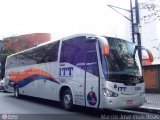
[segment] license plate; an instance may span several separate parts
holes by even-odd
[[[126,103],[127,101],[127,105],[132,105],[133,104],[133,100],[127,100]]]

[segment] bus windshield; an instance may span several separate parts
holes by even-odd
[[[107,69],[108,69],[105,76],[107,76],[108,80],[113,82],[126,83],[138,83],[143,82],[141,70],[141,67],[138,55],[138,52],[135,52],[135,44],[132,43],[121,39],[108,37],[105,39],[107,39],[110,47],[110,52],[109,56],[105,58],[107,62]]]

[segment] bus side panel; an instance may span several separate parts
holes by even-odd
[[[85,101],[84,96],[85,98],[84,91],[84,86],[85,74],[85,70],[81,69],[82,66],[83,68],[85,64],[84,63],[80,64],[78,64],[75,66],[69,63],[63,62],[65,63],[60,63],[60,76],[59,74],[60,83],[63,87],[64,85],[72,87],[70,88],[72,93],[73,100],[73,104],[80,105],[84,106],[85,105]]]
[[[23,67],[18,67],[9,71],[9,72],[13,72],[14,70],[14,77],[11,79],[16,79],[14,80],[18,81],[19,93],[25,95],[37,97],[44,98],[48,99],[57,100],[59,99],[59,95],[57,93],[59,90],[58,70],[58,66],[57,62],[52,62],[48,63],[45,63],[41,64],[31,65]]]
[[[39,97],[40,95],[38,88],[39,82],[39,80],[36,80],[32,82],[22,88],[19,88],[19,94],[31,96],[35,97]]]

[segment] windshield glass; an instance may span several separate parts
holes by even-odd
[[[108,42],[110,47],[110,53],[108,57],[106,58],[108,71],[106,76],[107,76],[109,81],[119,82],[123,82],[123,83],[127,82],[132,83],[139,83],[143,81],[140,66],[140,64],[137,52],[134,52],[135,48],[135,45],[133,43],[120,39],[115,38],[111,38],[107,37]],[[135,54],[137,55],[134,55]]]

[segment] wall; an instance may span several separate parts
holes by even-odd
[[[146,92],[159,92],[160,94],[160,65],[146,65],[148,66],[143,66],[143,75],[145,83]]]

